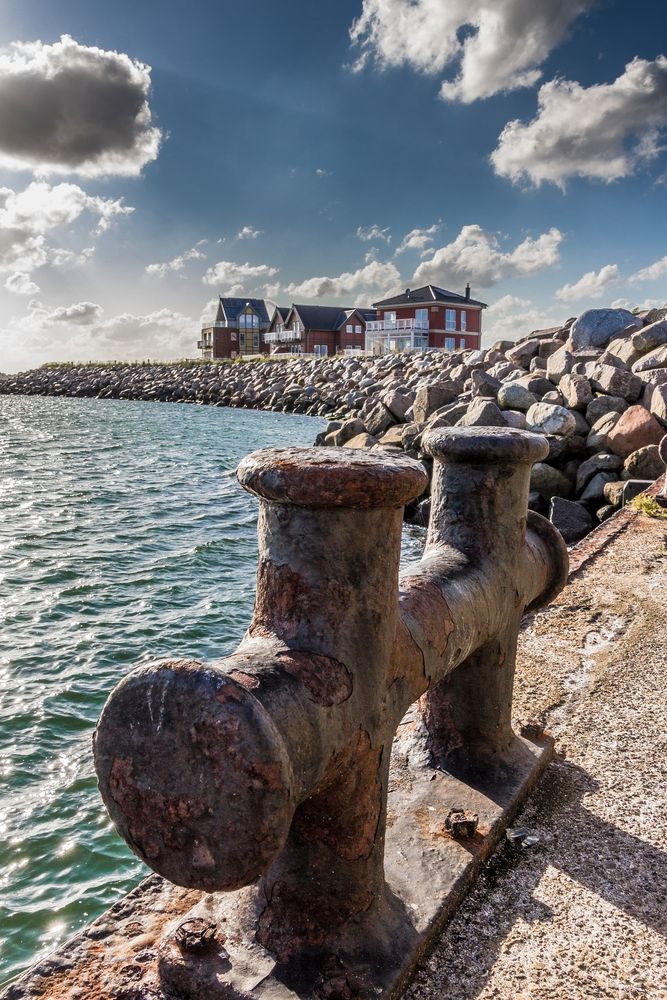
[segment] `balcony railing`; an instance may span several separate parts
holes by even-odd
[[[266,343],[277,343],[295,341],[300,341],[302,338],[302,330],[288,330],[276,331],[264,334],[264,339]]]
[[[390,320],[386,319],[378,321],[369,321],[366,325],[366,333],[381,333],[399,331],[429,331],[429,320],[407,319],[402,319]]]

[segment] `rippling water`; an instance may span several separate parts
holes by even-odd
[[[0,396],[0,837],[0,983],[9,979],[108,907],[147,871],[111,827],[96,789],[91,752],[91,732],[108,692],[133,664],[156,655],[215,658],[234,649],[249,621],[254,593],[256,557],[256,502],[237,486],[234,471],[242,455],[258,447],[311,443],[322,422],[308,417],[180,405]],[[407,536],[403,548],[415,555],[419,540]]]

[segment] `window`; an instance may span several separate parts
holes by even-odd
[[[241,314],[239,317],[239,328],[243,330],[250,330],[259,329],[259,315],[249,311]]]
[[[253,333],[253,346],[257,348],[259,347],[259,334],[260,333],[257,332]]]
[[[452,309],[445,309],[445,329],[449,331],[450,330],[456,330],[456,310]]]
[[[390,311],[385,313],[384,312],[384,317],[385,327],[392,328],[396,326],[396,311]]]
[[[354,332],[352,324],[347,324],[346,327],[346,333],[350,334]]]
[[[459,343],[459,347],[462,349],[466,347],[466,343],[465,338],[460,338]]]
[[[429,321],[428,308],[421,308],[415,310],[415,327],[418,329],[428,329]]]
[[[460,317],[460,331],[466,331],[467,327],[467,314],[466,310],[461,310]]]
[[[445,338],[445,349],[452,352],[455,348],[455,338]]]
[[[362,329],[361,325],[355,325],[355,334],[359,335],[362,333]]]
[[[327,356],[328,352],[328,345],[314,345],[314,349],[313,349],[315,356],[322,357]]]

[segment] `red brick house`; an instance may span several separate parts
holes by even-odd
[[[377,314],[375,319],[368,322],[366,328],[366,351],[373,353],[382,353],[386,351],[417,350],[431,348],[450,350],[469,348],[479,349],[481,342],[482,311],[487,305],[470,297],[470,286],[466,285],[466,294],[462,295],[431,285],[412,290],[407,288],[403,293],[373,304]]]
[[[197,346],[202,352],[202,359],[213,360],[236,357],[240,355],[268,354],[268,346],[264,341],[264,335],[270,323],[264,299],[221,297],[214,322],[201,330],[201,338]]]
[[[306,354],[325,356],[343,352],[363,351],[365,347],[365,336],[367,319],[376,317],[375,309],[345,308],[334,306],[304,305],[293,304],[285,316],[282,309],[276,310],[264,339],[272,354],[281,353]]]

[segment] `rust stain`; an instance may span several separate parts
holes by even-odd
[[[278,655],[277,659],[283,670],[303,684],[312,700],[317,704],[328,707],[343,703],[351,696],[353,687],[352,675],[345,665],[332,657],[318,654],[294,650]]]

